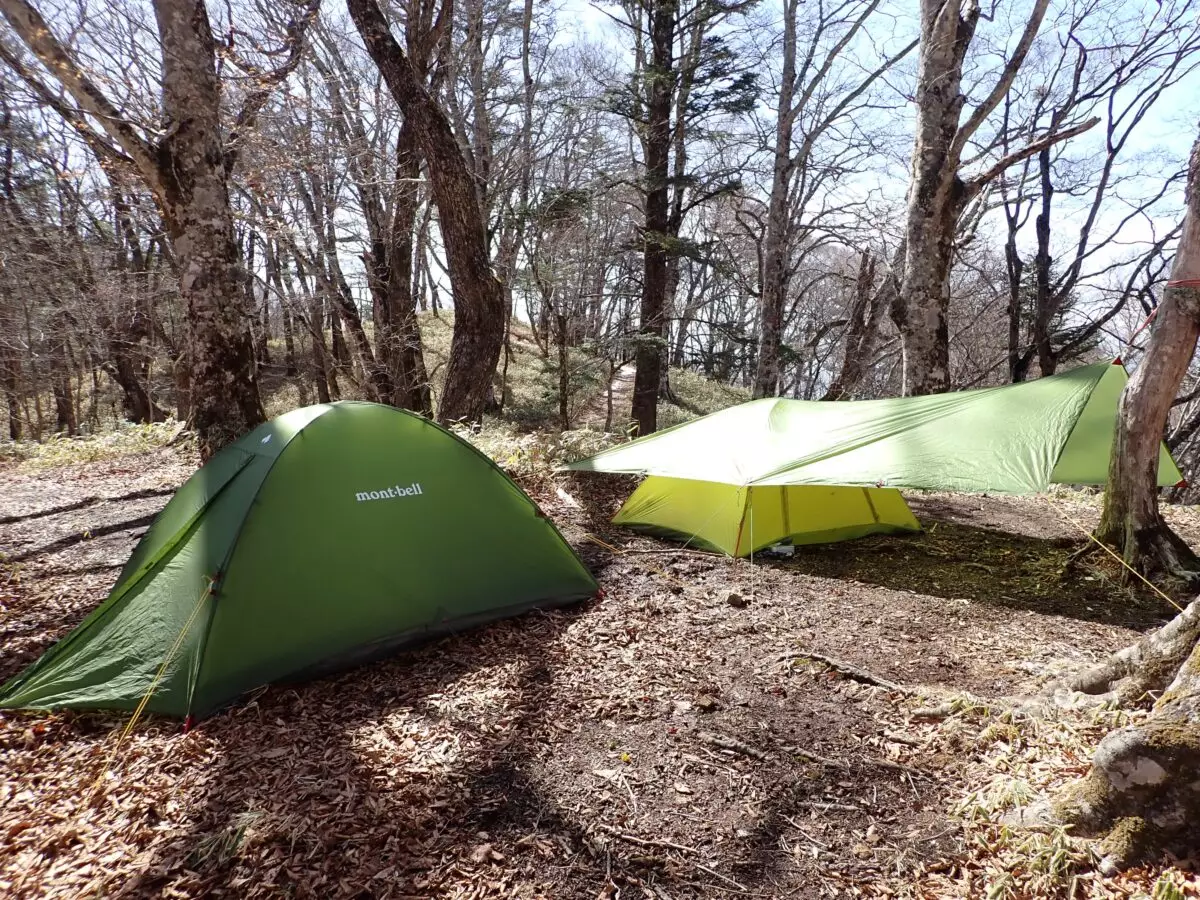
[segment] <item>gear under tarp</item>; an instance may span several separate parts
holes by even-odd
[[[919,530],[896,488],[961,492],[1038,493],[1054,483],[1099,484],[1106,482],[1119,398],[1128,376],[1120,363],[1101,363],[1021,384],[936,395],[865,401],[814,402],[775,398],[752,401],[646,437],[570,465],[569,470],[649,475],[613,520],[654,534],[681,538],[695,545],[741,557],[783,539],[796,544],[843,540],[870,534]],[[1164,446],[1160,452],[1158,478],[1161,486],[1177,485],[1183,477]]]

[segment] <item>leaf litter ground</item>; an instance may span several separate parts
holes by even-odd
[[[0,897],[524,897],[533,898],[1139,896],[1160,879],[1186,884],[1188,860],[1171,860],[1112,881],[1094,875],[1087,845],[1062,833],[1016,834],[998,823],[1004,812],[1085,771],[1090,750],[1119,714],[1062,712],[1032,723],[987,701],[1035,690],[1046,667],[1080,666],[1119,647],[1170,614],[1151,597],[1122,588],[1103,564],[1066,568],[1082,537],[1066,517],[1091,525],[1096,508],[1085,500],[1038,501],[938,495],[912,498],[925,534],[802,549],[786,560],[731,561],[623,533],[606,523],[630,484],[620,479],[523,480],[596,573],[606,595],[577,609],[528,615],[318,682],[271,688],[184,734],[173,721],[143,721],[109,763],[123,719],[113,715],[0,713]],[[0,549],[11,561],[0,576],[0,679],[14,675],[100,602],[144,525],[197,462],[179,449],[156,452],[36,472],[2,471]],[[799,653],[807,650],[852,664],[915,691],[875,687]],[[952,711],[928,716],[921,710],[950,698]],[[138,492],[138,500],[81,503]],[[53,515],[18,518],[57,507],[73,507]]]

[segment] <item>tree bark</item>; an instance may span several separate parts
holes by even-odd
[[[479,421],[482,416],[488,389],[499,360],[504,330],[504,303],[502,286],[491,270],[484,220],[471,174],[462,156],[448,119],[417,77],[400,45],[394,39],[376,0],[347,0],[347,7],[364,42],[397,104],[413,127],[427,163],[434,201],[438,210],[454,296],[455,322],[444,388],[437,410],[439,422]],[[446,0],[441,14],[452,12],[451,0]]]
[[[1165,687],[1145,723],[1113,731],[1100,743],[1089,774],[1066,790],[1056,803],[1057,816],[1088,833],[1108,832],[1101,845],[1104,870],[1116,870],[1138,862],[1161,848],[1179,844],[1186,852],[1200,847],[1195,825],[1200,813],[1200,673],[1200,599],[1155,634],[1120,653],[1070,686],[1094,692],[1117,687],[1122,700],[1136,700]],[[1184,222],[1169,281],[1144,360],[1122,394],[1110,476],[1099,533],[1122,548],[1126,561],[1140,569],[1194,577],[1200,567],[1190,549],[1168,529],[1158,513],[1156,480],[1159,445],[1169,409],[1200,335],[1200,138],[1196,139],[1190,159]]]
[[[1163,691],[1144,724],[1114,730],[1100,742],[1090,773],[1064,790],[1054,803],[1055,818],[1075,826],[1078,834],[1104,837],[1100,844],[1102,871],[1108,873],[1139,863],[1164,848],[1174,848],[1183,854],[1200,847],[1193,824],[1200,819],[1200,786],[1195,775],[1200,766],[1200,606],[1199,599],[1159,631],[1111,658],[1107,663],[1077,680],[1073,687],[1096,688],[1118,686],[1119,696],[1127,702],[1144,698],[1147,691]]]
[[[417,179],[420,175],[420,158],[415,131],[407,121],[402,125],[397,141],[396,190],[393,218],[389,231],[386,274],[382,287],[386,324],[385,339],[380,348],[393,388],[391,404],[433,417],[432,401],[413,293],[413,257],[418,197]]]
[[[875,289],[875,259],[869,251],[863,251],[855,287],[855,295],[844,339],[844,350],[841,368],[822,399],[827,400],[851,399],[859,389],[872,364],[885,311],[890,305],[898,289],[898,273],[893,269],[887,272],[881,285]],[[903,259],[903,246],[897,252],[893,264],[898,264]]]
[[[1183,227],[1168,283],[1154,323],[1145,356],[1121,396],[1108,480],[1097,538],[1118,548],[1129,566],[1140,573],[1194,581],[1200,576],[1200,560],[1162,519],[1158,504],[1157,482],[1159,450],[1172,404],[1193,356],[1200,331],[1200,137],[1192,148],[1186,192],[1187,199]]]
[[[1041,208],[1035,222],[1037,249],[1034,261],[1036,290],[1035,294],[1034,341],[1041,376],[1053,375],[1058,364],[1051,342],[1051,328],[1057,308],[1056,298],[1052,296],[1051,275],[1052,259],[1050,249],[1051,227],[1051,210],[1054,192],[1054,187],[1051,175],[1051,152],[1049,147],[1038,153],[1039,178],[1041,187]]]
[[[21,360],[19,355],[6,339],[0,340],[0,387],[3,391],[7,408],[9,438],[14,441],[22,440],[23,434],[23,424],[21,406]],[[8,310],[0,303],[0,333],[7,335],[15,334],[15,323],[10,322]]]
[[[960,13],[958,5],[921,0],[921,44],[916,101],[917,116],[906,222],[906,252],[903,281],[892,316],[901,334],[903,357],[905,396],[933,393],[949,390],[948,323],[948,283],[955,227],[966,202],[965,187],[959,176],[954,144],[965,99],[961,91],[963,64],[978,21],[979,5],[967,3]]]
[[[1007,93],[1032,44],[1048,7],[1048,0],[1036,0],[1020,40],[989,95],[971,113],[966,122],[959,124],[966,100],[962,92],[963,67],[981,12],[976,0],[961,4],[921,0],[920,58],[916,96],[916,123],[906,218],[907,242],[903,281],[891,314],[902,340],[905,395],[938,393],[950,388],[948,315],[950,274],[956,225],[971,198],[991,179],[1033,150],[1033,146],[1006,157],[984,174],[965,182],[960,175],[962,153],[971,137]]]
[[[0,9],[18,35],[58,79],[82,110],[94,116],[117,146],[108,148],[110,153],[123,152],[157,199],[179,263],[179,291],[185,304],[189,341],[191,416],[205,457],[263,421],[265,416],[259,399],[250,329],[241,282],[227,187],[227,167],[231,158],[222,138],[220,111],[221,88],[216,68],[216,47],[203,0],[154,0],[162,60],[163,138],[154,145],[144,139],[101,92],[57,38],[43,17],[25,0],[0,0]],[[101,140],[77,114],[67,121],[94,141]]]
[[[645,154],[645,216],[643,234],[643,274],[632,411],[639,435],[656,432],[658,398],[663,375],[665,348],[665,306],[668,282],[669,176],[669,158],[671,146],[671,125],[675,3],[660,0],[652,5],[650,30],[651,58],[644,75],[647,87]]]
[[[795,111],[793,107],[796,59],[796,21],[798,0],[785,0],[782,69],[777,115],[772,184],[763,244],[760,326],[758,363],[752,395],[755,399],[777,395],[779,387],[781,346],[787,285],[787,248],[791,230],[788,213],[788,196],[792,178],[792,140]]]

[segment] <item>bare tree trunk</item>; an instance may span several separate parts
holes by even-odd
[[[191,418],[198,435],[202,456],[207,457],[266,419],[259,398],[251,335],[234,238],[220,117],[220,85],[216,71],[215,46],[203,0],[184,2],[156,1],[155,10],[162,46],[163,103],[168,122],[168,134],[157,150],[171,176],[164,178],[163,202],[180,267],[180,293],[186,304],[190,343]]]
[[[416,182],[420,175],[420,161],[415,132],[406,121],[401,128],[397,145],[397,189],[391,233],[386,298],[390,327],[387,363],[392,376],[394,404],[420,413],[429,417],[433,415],[430,387],[422,349],[421,336],[414,300],[413,276],[414,233],[418,200],[418,188]]]
[[[798,0],[785,0],[782,68],[778,105],[773,166],[773,177],[763,244],[758,364],[752,395],[755,399],[778,394],[780,374],[780,359],[784,310],[787,287],[787,249],[791,231],[788,213],[788,196],[792,178],[792,140],[795,112],[793,102],[796,74],[796,23]]]
[[[881,285],[875,288],[875,257],[868,251],[863,251],[860,260],[860,266],[855,287],[855,297],[844,338],[844,352],[840,370],[822,399],[827,400],[850,399],[857,392],[872,364],[882,321],[898,289],[898,274],[894,270],[887,272]],[[899,263],[903,257],[903,246],[897,251],[894,263]]]
[[[1200,847],[1194,825],[1200,818],[1200,791],[1195,775],[1200,768],[1200,600],[1195,602],[1155,634],[1078,679],[1073,686],[1095,692],[1117,686],[1125,700],[1142,698],[1145,692],[1165,688],[1145,723],[1111,732],[1100,744],[1090,774],[1067,790],[1057,804],[1058,816],[1092,833],[1106,831],[1103,868],[1115,870],[1137,862],[1159,848],[1183,841],[1187,851]],[[1165,524],[1159,514],[1156,489],[1159,446],[1170,407],[1200,335],[1200,137],[1191,152],[1184,224],[1169,281],[1145,357],[1123,392],[1099,536],[1123,549],[1126,561],[1140,570],[1194,578],[1200,570],[1195,554]]]
[[[521,31],[522,111],[520,138],[520,154],[516,210],[510,214],[500,241],[497,265],[503,279],[505,322],[503,344],[503,359],[499,382],[498,407],[502,410],[508,401],[508,370],[513,354],[511,338],[511,328],[514,311],[513,286],[515,281],[517,256],[527,225],[534,159],[532,144],[535,86],[532,70],[531,52],[534,0],[524,0]]]
[[[20,356],[10,344],[8,337],[0,338],[0,389],[4,392],[8,415],[8,429],[10,440],[17,441],[23,437],[23,426],[20,399],[21,363]],[[15,334],[15,324],[10,321],[8,312],[4,306],[0,304],[0,333],[6,336]]]
[[[981,12],[977,2],[961,4],[921,0],[921,42],[916,99],[917,115],[906,216],[907,242],[903,281],[891,315],[901,334],[904,366],[904,392],[910,396],[949,390],[949,343],[948,320],[949,280],[957,221],[970,200],[986,182],[1017,161],[1040,148],[1029,147],[1010,155],[990,170],[966,183],[960,176],[962,153],[972,135],[1007,93],[1032,44],[1048,6],[1048,0],[1036,0],[1020,40],[988,97],[959,125],[966,99],[962,92],[963,67]]]
[[[558,352],[558,372],[559,414],[561,430],[566,431],[571,429],[569,405],[570,363],[568,345],[568,316],[564,313],[560,312],[555,315],[556,325],[556,340]]]
[[[125,341],[118,339],[109,343],[109,359],[102,366],[105,371],[121,389],[123,410],[129,421],[140,424],[166,420],[166,414],[151,398],[139,374],[135,360],[131,356],[130,345]]]
[[[305,324],[310,336],[313,365],[313,379],[319,403],[328,403],[340,396],[336,375],[335,365],[331,360],[325,341],[323,323],[323,308],[320,298],[311,287],[303,272],[299,270],[298,277],[301,288],[301,295],[305,298],[308,312],[307,317],[298,314],[298,318]],[[291,295],[292,278],[289,267],[281,266],[281,273]]]
[[[966,204],[965,187],[959,177],[955,146],[964,99],[961,89],[963,64],[978,21],[979,7],[975,4],[959,5],[922,0],[920,61],[917,90],[917,114],[906,222],[906,251],[903,280],[892,315],[901,335],[904,364],[904,395],[918,395],[949,390],[948,323],[948,282],[956,222]]]
[[[403,50],[393,37],[376,0],[347,0],[347,7],[370,54],[406,118],[411,121],[426,160],[448,260],[455,303],[455,322],[444,388],[437,413],[440,422],[478,421],[482,416],[488,389],[499,360],[504,331],[504,302],[502,286],[491,270],[484,220],[472,178],[446,116],[416,76]],[[453,10],[449,1],[443,6],[442,16]]]
[[[285,349],[285,377],[296,377],[298,373],[294,333],[293,316],[285,305],[281,309],[281,320]]]
[[[249,91],[228,138],[222,134],[221,88],[216,65],[217,50],[203,0],[154,0],[161,53],[162,122],[152,129],[164,136],[153,144],[141,135],[95,83],[28,0],[0,0],[0,9],[16,33],[70,95],[78,110],[57,101],[57,93],[28,70],[20,76],[80,134],[99,160],[121,158],[136,170],[158,203],[178,264],[180,293],[186,307],[188,349],[179,358],[187,361],[191,419],[197,430],[202,456],[208,456],[265,419],[258,393],[249,319],[252,311],[246,308],[227,186],[228,175],[236,162],[241,131],[251,125],[273,87],[297,65],[304,34],[316,11],[315,0],[289,28],[288,62],[272,73],[261,73],[256,88]]]
[[[1172,404],[1193,355],[1200,332],[1200,138],[1193,147],[1189,167],[1185,219],[1168,286],[1156,316],[1145,356],[1122,394],[1101,519],[1096,537],[1116,547],[1136,571],[1192,580],[1200,576],[1200,561],[1163,520],[1158,507],[1157,478],[1159,448]]]
[[[1024,197],[1019,195],[1012,204],[1005,197],[1004,208],[1007,230],[1005,246],[1006,273],[1008,278],[1009,300],[1006,312],[1008,322],[1007,355],[1009,380],[1013,383],[1023,382],[1027,376],[1032,354],[1022,353],[1021,336],[1023,317],[1022,303],[1024,286],[1023,281],[1025,266],[1017,242],[1017,237],[1021,226]]]
[[[665,305],[668,282],[669,176],[669,157],[671,146],[671,125],[675,4],[660,0],[652,6],[650,34],[652,55],[645,72],[647,87],[645,149],[646,153],[644,251],[639,333],[636,349],[636,371],[631,411],[641,436],[657,430],[657,405],[663,373],[665,349]]]
[[[1050,221],[1054,187],[1051,177],[1051,148],[1045,148],[1038,155],[1041,203],[1041,208],[1035,222],[1035,228],[1038,248],[1034,261],[1036,283],[1034,329],[1034,340],[1041,376],[1054,374],[1057,364],[1057,359],[1051,344],[1051,329],[1057,308],[1051,285],[1051,269],[1052,261],[1050,250],[1051,225]]]

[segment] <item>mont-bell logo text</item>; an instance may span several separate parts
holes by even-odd
[[[420,483],[414,483],[406,487],[396,485],[380,490],[357,492],[355,496],[357,502],[362,502],[372,500],[392,499],[411,496],[415,496],[423,494]]]

